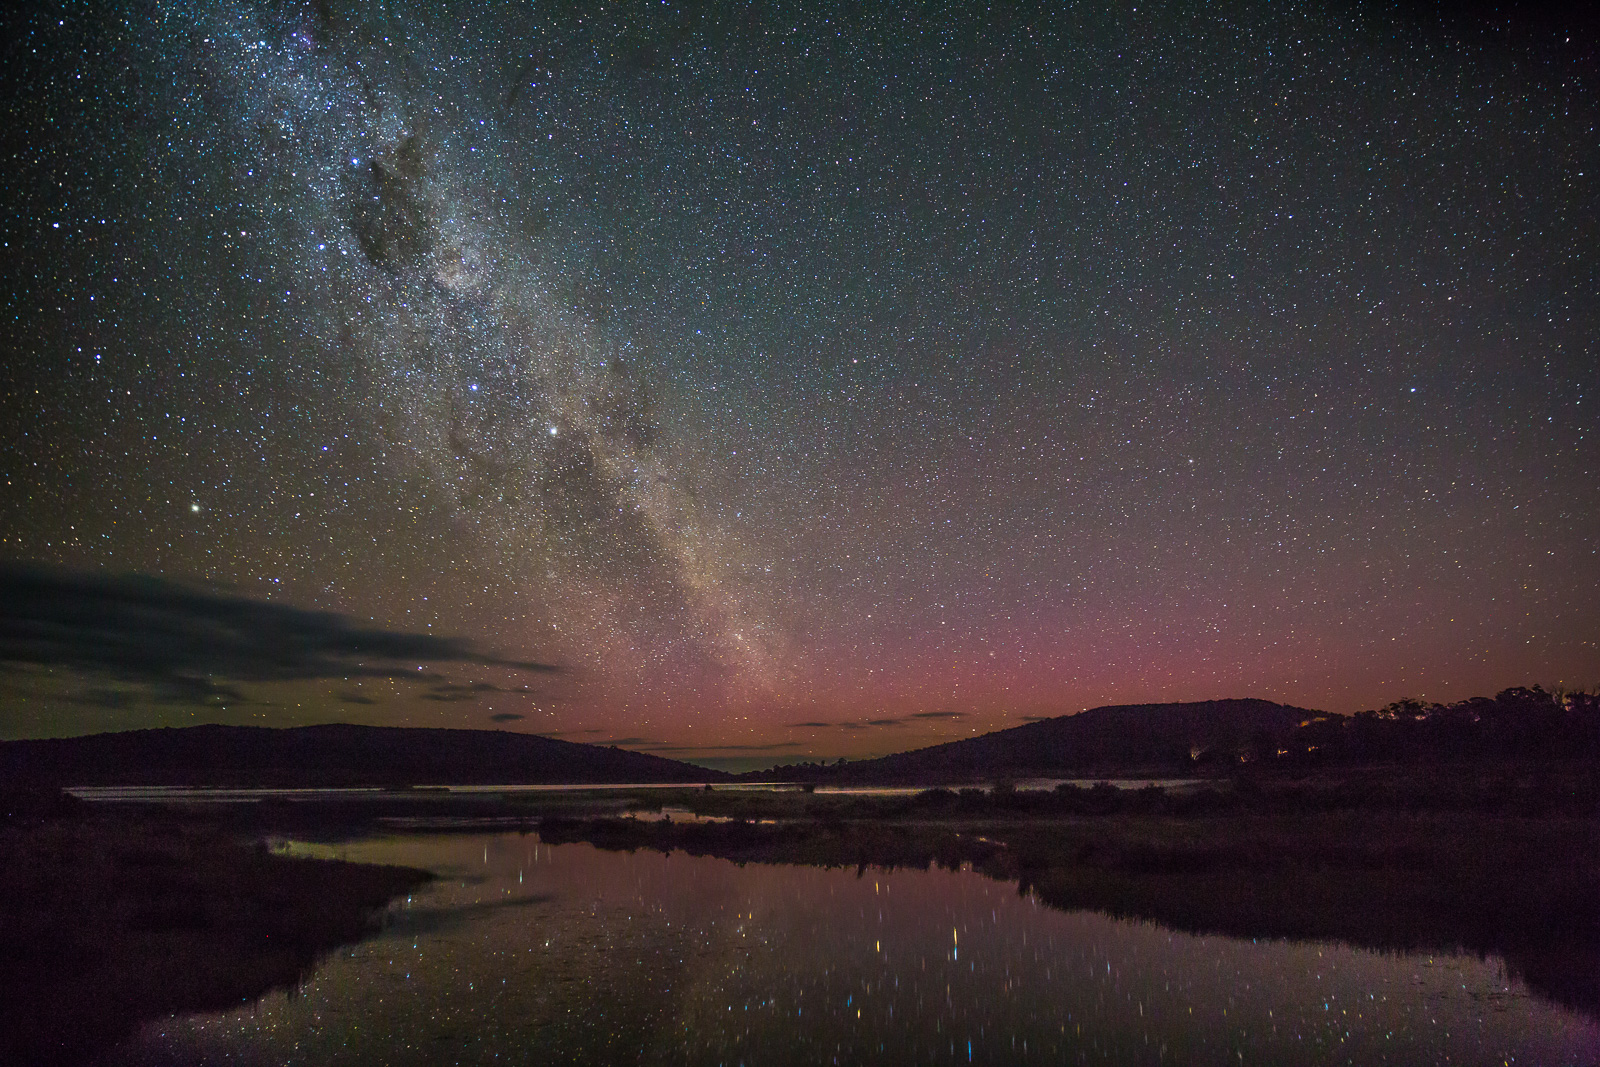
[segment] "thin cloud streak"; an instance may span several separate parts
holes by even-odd
[[[498,689],[448,684],[438,674],[416,672],[421,664],[454,662],[545,674],[558,673],[556,665],[503,658],[482,653],[460,639],[358,626],[343,616],[246,598],[147,575],[78,572],[14,562],[0,563],[0,669],[22,674],[38,668],[62,668],[152,686],[160,699],[202,703],[219,698],[241,702],[245,699],[233,683],[383,677],[440,683],[424,698],[447,702]]]
[[[884,717],[855,721],[828,722],[824,721],[808,721],[787,724],[792,729],[840,729],[856,731],[877,727],[895,727],[913,724],[915,721],[950,720],[965,718],[967,713],[952,711],[916,712],[905,716]]]

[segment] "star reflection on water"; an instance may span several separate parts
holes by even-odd
[[[1493,958],[1372,952],[1323,942],[1255,941],[1177,933],[1154,924],[1051,909],[1012,887],[969,872],[737,865],[710,857],[600,851],[586,844],[547,845],[530,833],[373,838],[315,849],[349,859],[427,867],[441,879],[393,908],[383,935],[336,953],[306,984],[226,1014],[176,1017],[155,1023],[109,1058],[110,1064],[542,1062],[847,1063],[893,1062],[1072,1063],[1576,1063],[1600,1046],[1600,1023],[1533,996]]]

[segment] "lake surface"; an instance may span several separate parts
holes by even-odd
[[[974,872],[842,870],[750,864],[649,852],[611,854],[580,843],[550,847],[530,833],[386,837],[333,846],[289,844],[290,850],[433,869],[442,879],[392,908],[385,933],[332,955],[298,990],[277,992],[231,1013],[158,1020],[108,1058],[110,1064],[538,1064],[555,1062],[743,1064],[898,1063],[1280,1064],[1594,1064],[1600,1057],[1600,1022],[1534,997],[1493,958],[1375,953],[1326,943],[1257,942],[1179,934],[1148,923],[1056,911]]]

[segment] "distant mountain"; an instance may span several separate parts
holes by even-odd
[[[215,725],[110,733],[72,738],[0,742],[0,787],[22,784],[324,787],[413,784],[581,784],[721,781],[726,774],[643,753],[502,731],[378,727],[336,724],[283,729]]]
[[[1105,706],[919,750],[828,768],[823,778],[846,781],[925,782],[1137,771],[1167,772],[1236,764],[1240,754],[1265,755],[1306,721],[1323,717],[1323,713],[1254,698],[1180,703]]]

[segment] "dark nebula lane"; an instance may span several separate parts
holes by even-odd
[[[711,757],[885,752],[1101,703],[1256,696],[1344,712],[1411,695],[1447,701],[1516,684],[1600,682],[1600,486],[1594,412],[1600,401],[1600,141],[1594,42],[1554,17],[1510,24],[1363,3],[882,8],[820,5],[281,3],[213,2],[40,5],[8,18],[0,156],[0,556],[73,569],[156,574],[398,630],[467,640],[500,660],[560,662],[562,674],[530,688],[486,669],[452,679],[440,700],[387,681],[244,690],[233,704],[151,700],[38,673],[8,680],[6,737],[197,720],[504,726]]]

